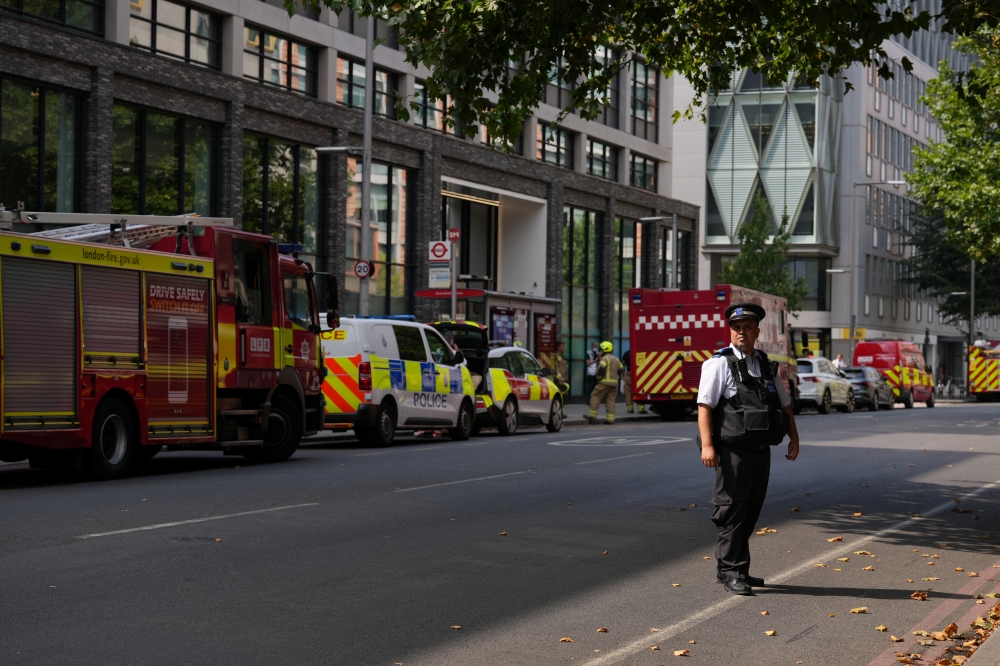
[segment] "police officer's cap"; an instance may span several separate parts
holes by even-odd
[[[726,319],[730,322],[736,321],[742,319],[751,319],[759,322],[765,318],[766,312],[761,306],[753,303],[735,303],[726,308],[725,313]]]

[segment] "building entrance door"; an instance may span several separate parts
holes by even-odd
[[[446,195],[443,197],[442,214],[442,237],[447,238],[447,229],[458,228],[462,233],[457,249],[460,279],[467,288],[492,290],[496,288],[497,278],[498,205]]]

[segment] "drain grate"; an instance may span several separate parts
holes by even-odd
[[[170,536],[158,535],[164,539],[174,543],[189,542],[215,542],[217,538],[213,537],[193,536]]]

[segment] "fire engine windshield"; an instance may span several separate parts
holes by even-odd
[[[284,284],[285,299],[288,317],[294,324],[307,328],[314,323],[314,315],[312,299],[308,282],[304,276],[286,273],[283,280]]]

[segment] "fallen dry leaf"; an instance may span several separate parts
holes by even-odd
[[[214,541],[217,542],[222,542],[223,539],[221,538],[214,538]]]
[[[817,563],[813,565],[816,567],[826,567],[828,566],[824,563]]]
[[[905,656],[900,656],[897,660],[898,663],[907,664],[914,664],[913,660]]]
[[[903,642],[903,640],[905,639],[894,636],[891,635],[890,638],[891,642]]]
[[[985,604],[985,600],[981,599],[975,601],[975,603],[980,605]]]
[[[709,560],[713,559],[712,557],[708,556],[703,556],[704,561],[705,560]]]
[[[838,537],[828,538],[827,541],[830,542],[838,542],[843,540],[843,536],[836,536]]]
[[[690,639],[689,644],[696,644],[696,640],[691,640]]]
[[[868,571],[875,571],[874,567],[872,566],[866,566],[868,567],[864,567],[863,570]]]
[[[876,631],[881,632],[885,632],[889,629],[884,625],[878,625],[875,629]]]
[[[680,587],[681,585],[682,584],[674,583],[672,584],[670,584],[674,587]]]
[[[454,630],[460,630],[462,629],[461,625],[452,625],[450,628]]]
[[[934,554],[930,556],[932,557],[930,558],[935,559],[940,559],[940,556],[936,554]]]
[[[840,568],[834,568],[833,570],[836,572],[840,572],[843,570]]]
[[[910,583],[914,582],[913,579],[907,579],[906,583]]]
[[[854,608],[849,612],[856,614],[860,614],[867,613],[868,609],[869,608],[864,606],[862,607]]]
[[[956,513],[966,514],[971,513],[971,509],[957,508],[957,507],[951,510]]]
[[[651,628],[650,631],[653,632],[658,632],[661,630],[657,628]]]
[[[777,635],[777,631],[775,630],[768,630],[763,633],[767,636],[775,636]]]
[[[791,508],[791,512],[800,512],[800,507],[796,506]]]
[[[861,517],[863,514],[860,512],[856,512],[852,515],[854,515],[854,517]]]
[[[910,513],[911,517],[916,518],[922,517],[922,514],[914,512],[912,512]]]
[[[600,627],[597,631],[597,632],[602,633],[607,633],[608,631],[609,630],[605,627]]]
[[[838,558],[838,561],[841,562],[849,562],[851,558],[847,557],[842,557],[844,558]]]
[[[688,649],[684,649],[680,650],[676,650],[673,652],[674,656],[686,656],[690,655],[690,650]]]
[[[505,531],[498,533],[498,536],[508,536],[508,533]]]
[[[765,610],[763,611],[762,611],[759,613],[763,616],[769,615],[770,614],[769,611]]]
[[[680,507],[679,506],[678,511],[686,511],[686,508],[684,507]]]
[[[653,645],[655,646],[651,646],[651,650],[657,651],[661,649],[658,645]]]
[[[603,550],[603,555],[606,555],[610,553],[608,552],[610,551],[606,550],[604,552]]]
[[[926,577],[921,579],[924,581],[936,581],[941,579],[938,577]]]
[[[962,567],[956,567],[954,570],[958,572],[960,572],[964,571],[964,568]]]
[[[768,528],[766,531],[769,533],[776,533],[779,531],[776,529]]]
[[[931,561],[930,561],[925,564],[932,567],[935,563]]]
[[[868,484],[861,484],[861,487],[868,487]]]
[[[910,596],[910,598],[915,600],[924,601],[928,599],[928,593],[923,591],[914,591]]]
[[[855,551],[854,554],[859,555],[872,555],[872,553],[866,550],[861,550],[859,551]]]
[[[939,547],[945,548],[949,545],[946,543],[938,543]]]
[[[567,637],[562,637],[561,639],[560,637],[560,642],[561,642],[571,643],[575,641],[571,638]]]
[[[828,615],[828,617],[833,618],[836,616],[832,613]]]
[[[959,634],[958,626],[954,622],[945,627],[944,632],[949,638]]]
[[[695,508],[697,507],[697,504],[695,503],[693,503],[688,506]]]
[[[978,573],[974,572],[967,572],[967,576],[970,577],[978,577],[979,575]]]

